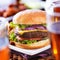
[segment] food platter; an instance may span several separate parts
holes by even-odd
[[[9,45],[9,48],[18,52],[19,52],[29,55],[34,55],[42,52],[52,47],[49,45],[42,48],[30,50],[19,48],[15,46]]]
[[[14,50],[18,52],[23,53],[23,54],[27,54],[27,55],[34,55],[40,53],[50,48],[50,45],[49,45],[50,43],[49,43],[49,39],[47,39],[47,36],[48,35],[47,32],[45,28],[38,31],[36,28],[38,27],[38,24],[43,24],[47,22],[46,21],[45,18],[46,16],[44,11],[41,11],[41,10],[26,10],[18,13],[14,16],[13,21],[14,23],[16,23],[16,24],[21,24],[21,25],[24,24],[25,27],[25,23],[27,25],[30,24],[28,27],[31,27],[29,28],[30,30],[27,29],[25,29],[26,27],[24,28],[25,30],[22,30],[20,26],[20,31],[19,30],[17,30],[19,33],[20,36],[19,36],[17,34],[15,36],[17,38],[16,40],[17,40],[17,41],[13,41],[15,43],[16,46],[13,46],[13,45],[9,45],[9,47],[11,50]],[[42,30],[44,34],[43,35],[42,34],[40,35],[41,31]],[[27,42],[22,43],[22,41],[24,41],[24,40],[27,41]],[[32,43],[30,44],[30,42],[28,43],[27,42],[30,40]],[[30,29],[32,26],[35,26],[33,27],[34,29]],[[14,39],[10,39],[10,42],[11,42],[11,40],[14,40]],[[37,42],[35,43],[35,40],[37,40]],[[19,43],[17,43],[17,41],[20,42],[20,44]],[[40,39],[41,38],[40,36],[42,36],[42,39]],[[22,19],[20,18],[21,15]],[[26,14],[26,12],[29,12]],[[20,19],[17,19],[17,18],[20,18]],[[23,34],[20,33],[23,32]],[[34,42],[31,41],[34,40]],[[30,14],[32,14],[31,16]],[[33,18],[32,20],[31,18]],[[38,32],[37,34],[36,32]],[[43,35],[45,35],[44,37]],[[20,38],[19,40],[18,38]],[[30,45],[28,45],[29,43]],[[42,20],[42,21],[39,21]],[[39,25],[41,27],[42,25],[41,26]],[[9,35],[12,36],[12,35]],[[34,17],[34,16],[36,16]],[[36,19],[35,18],[36,17]],[[40,17],[42,17],[40,18]],[[28,21],[26,22],[26,21]],[[34,25],[34,24],[36,24]],[[30,26],[30,25],[32,25]],[[31,33],[31,32],[33,32]],[[26,34],[26,33],[28,33]],[[34,33],[32,34],[32,33]],[[33,38],[35,38],[33,39]],[[42,40],[40,41],[40,40]],[[43,46],[41,47],[41,46]],[[38,16],[37,16],[38,15]],[[43,18],[44,18],[44,19]],[[20,20],[21,19],[21,20]],[[29,19],[30,19],[30,20]],[[22,20],[22,21],[21,21]],[[45,30],[45,31],[44,30]],[[12,32],[11,32],[12,33]],[[39,32],[40,32],[40,33]],[[25,33],[25,34],[24,34]],[[46,34],[45,33],[46,33]],[[39,35],[38,34],[39,34]],[[46,38],[45,37],[46,37]],[[45,39],[44,38],[45,38]],[[39,40],[39,41],[38,40]],[[20,48],[19,48],[20,47]],[[38,49],[37,49],[38,48]]]

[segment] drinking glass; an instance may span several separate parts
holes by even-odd
[[[3,18],[0,18],[0,60],[9,60],[9,49],[8,44],[9,46],[8,35],[7,26],[8,22]]]
[[[54,56],[56,60],[60,60],[60,1],[55,1],[51,3],[47,9],[46,7],[47,19],[47,28],[49,33],[49,37],[51,42],[51,47],[53,55]]]

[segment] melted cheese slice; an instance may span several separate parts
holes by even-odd
[[[47,30],[24,30],[22,31],[22,30],[17,32],[20,32],[18,33],[22,35],[23,34],[26,32],[37,32],[35,31],[47,32]]]

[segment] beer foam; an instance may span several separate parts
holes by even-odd
[[[0,30],[4,29],[6,26],[8,22],[5,18],[0,17]]]
[[[47,26],[48,31],[53,33],[60,34],[60,22],[54,22],[56,23],[52,23],[52,24]]]
[[[7,22],[5,18],[1,18],[0,16],[0,50],[1,50],[7,47],[9,43],[8,42],[8,37],[6,36],[7,32],[6,25],[7,27],[8,20]]]
[[[54,8],[59,7],[60,8],[60,1],[57,0],[57,1],[54,2],[51,2],[51,1],[50,2],[49,1],[46,3],[46,6],[45,9],[46,9],[46,12],[48,15],[52,15],[52,16],[59,16],[60,17],[60,13],[57,12],[54,12]],[[49,2],[49,3],[48,3]],[[48,5],[47,5],[48,4]]]

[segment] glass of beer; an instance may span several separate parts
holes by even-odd
[[[7,26],[8,22],[3,18],[0,18],[0,60],[9,60],[9,49],[8,44],[9,46],[8,36],[8,32],[7,34],[8,30],[7,32]]]
[[[47,28],[49,33],[49,37],[51,42],[51,47],[53,55],[54,56],[56,60],[60,60],[60,1],[55,1],[51,3],[50,3],[49,7],[46,8],[47,18]]]

